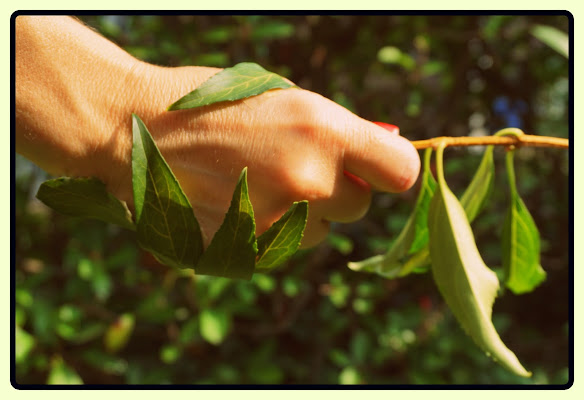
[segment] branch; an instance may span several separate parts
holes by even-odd
[[[411,141],[416,149],[432,148],[436,149],[439,143],[445,142],[447,146],[464,146],[487,145],[498,145],[509,146],[513,145],[518,147],[523,146],[548,147],[561,148],[569,148],[569,140],[561,138],[553,137],[530,135],[523,134],[516,136],[493,136],[471,137],[437,137],[425,140]]]

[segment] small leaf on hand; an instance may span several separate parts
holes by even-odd
[[[481,349],[506,368],[518,375],[527,377],[531,375],[520,363],[514,353],[507,348],[499,337],[491,320],[492,308],[499,286],[496,274],[486,266],[479,253],[464,209],[445,182],[442,165],[443,146],[440,146],[437,155],[438,177],[438,189],[431,203],[429,217],[430,241],[429,245],[434,279],[444,299],[463,328]]]
[[[71,216],[98,219],[106,222],[115,224],[131,230],[136,229],[132,220],[132,216],[125,203],[121,201],[106,191],[105,184],[96,178],[69,178],[65,177],[47,181],[42,184],[37,193],[36,197],[48,206],[63,214]]]
[[[133,115],[133,138],[132,161],[133,185],[136,219],[137,235],[140,246],[149,251],[162,263],[179,268],[193,268],[203,250],[203,243],[200,228],[188,199],[182,190],[177,180],[163,158],[147,128],[138,116]]]
[[[502,240],[503,266],[505,273],[505,285],[516,294],[522,294],[532,291],[545,280],[546,274],[540,264],[540,239],[538,230],[527,208],[517,192],[513,164],[513,157],[514,151],[508,151],[507,156],[507,167],[511,196],[511,203],[507,211],[506,217],[503,228]]]
[[[217,102],[232,101],[238,100],[257,95],[271,89],[282,88],[290,88],[295,86],[277,74],[268,71],[254,63],[239,63],[233,67],[224,69],[211,77],[197,88],[174,103],[168,109],[169,111],[194,108],[212,104]]]
[[[256,261],[256,269],[260,269],[267,270],[272,269],[280,265],[293,255],[299,247],[307,221],[308,205],[308,201],[294,202],[290,209],[265,232],[257,238],[258,253]]]
[[[222,224],[212,239],[208,247],[195,267],[195,273],[201,275],[209,275],[232,278],[251,279],[254,270],[257,251],[257,244],[255,236],[255,223],[252,205],[249,198],[247,182],[247,168],[244,168],[234,191],[232,201]]]
[[[432,149],[428,148],[425,153],[424,162],[424,168],[421,180],[420,192],[419,192],[415,207],[406,224],[386,254],[375,256],[359,262],[352,262],[348,263],[349,268],[356,271],[374,272],[387,278],[394,278],[406,275],[411,271],[404,268],[405,264],[404,262],[410,254],[416,253],[427,245],[428,239],[428,235],[427,218],[429,205],[436,186],[436,182],[430,170],[430,161]]]

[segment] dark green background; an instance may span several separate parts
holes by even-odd
[[[368,216],[355,224],[335,225],[329,239],[315,249],[300,252],[288,263],[270,275],[256,274],[251,282],[185,275],[158,264],[138,248],[133,234],[102,223],[63,217],[46,208],[33,197],[46,174],[18,155],[15,159],[15,214],[14,238],[16,322],[16,382],[23,384],[67,381],[110,384],[205,383],[327,384],[348,383],[407,384],[502,384],[511,383],[566,384],[569,374],[570,259],[569,160],[566,150],[524,148],[516,156],[516,173],[520,192],[540,229],[542,240],[541,262],[549,277],[533,294],[516,296],[507,291],[494,305],[494,322],[505,343],[534,374],[532,379],[518,378],[491,361],[465,336],[444,304],[428,273],[394,281],[350,271],[345,264],[383,252],[403,226],[415,199],[417,187],[403,194],[375,194]],[[255,62],[337,102],[365,118],[399,125],[402,135],[412,140],[441,136],[490,134],[506,126],[517,126],[532,134],[569,137],[569,61],[536,38],[529,32],[537,24],[551,25],[567,33],[569,20],[561,16],[83,16],[83,20],[139,58],[162,66],[197,65],[227,67],[243,61]],[[501,263],[499,242],[508,193],[501,150],[497,151],[496,189],[487,208],[473,225],[479,249],[488,265],[496,268]],[[481,157],[476,147],[446,151],[446,179],[456,195],[462,193]],[[124,318],[136,320],[127,344],[114,353],[104,342],[104,334],[117,339],[124,335]]]

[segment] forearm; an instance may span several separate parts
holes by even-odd
[[[183,75],[188,76],[191,85],[196,85],[215,73],[215,69],[189,68],[188,74],[181,74],[182,68],[162,68],[139,61],[108,40],[71,17],[59,16],[44,17],[18,16],[15,23],[16,127],[15,150],[54,175],[95,176],[106,182],[110,189],[126,200],[131,201],[130,182],[131,113],[138,113],[145,121],[153,120],[166,127],[174,119],[164,110],[167,106],[184,94],[184,90],[174,77]]]
[[[139,62],[107,40],[70,17],[46,17],[18,16],[15,25],[16,55],[15,59],[16,91],[15,95],[16,109],[16,150],[34,161],[49,172],[56,174],[78,173],[86,168],[85,164],[107,139],[106,136],[115,134],[119,129],[120,115],[125,112],[122,99],[127,86],[125,80]]]

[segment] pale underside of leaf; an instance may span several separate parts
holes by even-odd
[[[247,168],[244,168],[237,183],[230,206],[219,229],[212,239],[208,247],[195,267],[195,273],[201,275],[209,275],[232,278],[245,279],[251,279],[254,269],[257,252],[257,242],[255,236],[255,223],[253,209],[249,197],[247,183]]]
[[[170,106],[168,110],[177,110],[194,108],[212,104],[213,103],[238,100],[257,95],[272,89],[282,89],[294,87],[295,86],[278,75],[268,71],[256,64],[252,63],[240,63],[231,68],[227,68],[214,75],[202,84],[196,89],[183,97]]]
[[[106,191],[105,184],[96,178],[59,178],[44,182],[39,189],[37,194],[37,198],[50,207],[63,214],[71,216],[98,219],[106,222],[115,224],[134,231],[135,229],[131,214],[127,207],[126,203],[119,200]]]
[[[401,277],[413,272],[425,272],[431,263],[430,252],[428,246],[428,235],[418,228],[415,237],[408,254],[395,257],[395,249],[392,257],[387,257],[389,253],[383,258],[369,259],[367,266],[372,271],[374,267],[374,261],[382,264],[376,268],[387,272],[382,275],[388,278]],[[494,173],[493,146],[487,146],[480,163],[470,183],[461,197],[460,202],[464,209],[469,222],[473,222],[484,207],[493,187]],[[424,195],[430,197],[420,204],[420,199],[417,203],[416,211],[418,223],[427,223],[427,214],[430,203],[429,199],[433,195],[436,184],[427,166],[429,178],[427,182],[428,186]],[[403,230],[414,229],[410,226],[406,226]]]
[[[439,187],[432,201],[429,217],[430,239],[430,251],[434,279],[444,299],[463,328],[487,354],[506,368],[522,377],[532,375],[524,369],[513,352],[506,347],[500,338],[491,321],[492,308],[499,286],[496,274],[485,265],[478,251],[471,228],[463,208],[456,197],[448,188],[442,177],[439,181]]]
[[[202,253],[202,238],[199,226],[188,199],[182,190],[177,180],[163,158],[146,127],[140,118],[133,115],[133,131],[134,139],[132,153],[133,185],[136,214],[137,235],[139,243],[142,247],[151,252],[157,259],[165,264],[181,268],[192,268]]]
[[[272,269],[280,265],[295,253],[300,244],[307,221],[308,205],[306,200],[301,202],[295,202],[283,216],[258,238],[258,254],[256,262],[256,269],[261,269],[265,270]]]

